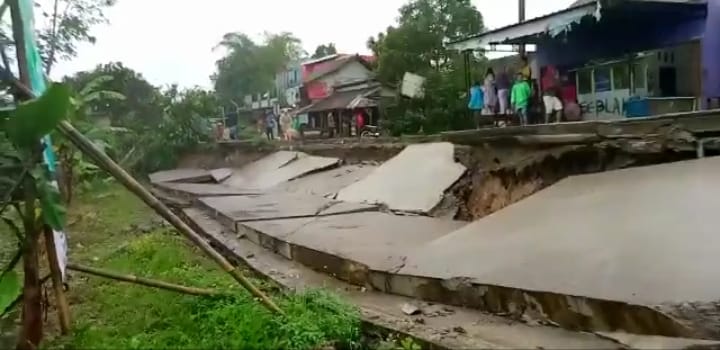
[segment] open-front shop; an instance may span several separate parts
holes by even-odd
[[[671,48],[634,53],[620,59],[596,62],[577,69],[568,70],[569,82],[575,85],[577,100],[584,119],[598,119],[603,120],[637,116],[652,115],[674,112],[685,112],[699,109],[701,102],[700,46],[698,40]]]
[[[533,76],[540,95],[551,85],[556,87],[566,111],[564,120],[608,120],[676,112],[683,112],[712,107],[720,94],[720,1],[669,0],[604,0],[600,1],[579,1],[568,9],[513,25],[479,34],[450,44],[454,48],[462,51],[483,50],[498,44],[535,44],[534,62],[540,71]],[[579,111],[571,116],[571,110]]]

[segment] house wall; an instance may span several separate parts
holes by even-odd
[[[326,76],[312,82],[305,84],[306,86],[308,97],[312,100],[316,100],[324,98],[328,96],[332,93],[332,87],[336,85],[370,78],[371,72],[366,66],[356,61],[354,61],[347,64],[340,69]]]
[[[705,23],[705,34],[702,40],[702,67],[703,95],[706,99],[712,97],[720,97],[720,1],[714,0],[707,1],[707,17]]]
[[[300,63],[291,65],[285,70],[276,74],[275,81],[275,86],[278,96],[287,104],[292,105],[300,102],[300,88],[302,85],[302,71]]]
[[[300,86],[302,83],[302,73],[301,66],[298,64],[288,68],[286,70],[276,74],[275,83],[276,87],[279,92],[285,91],[286,89]]]

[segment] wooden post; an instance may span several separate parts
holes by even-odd
[[[526,17],[526,11],[525,0],[518,0],[518,23],[521,23],[525,21]],[[519,47],[519,52],[521,57],[525,55],[526,53],[526,49],[525,44],[520,44]]]
[[[55,246],[54,235],[52,229],[46,225],[44,229],[45,242],[51,279],[52,279],[54,292],[56,299],[57,309],[60,325],[61,333],[64,335],[69,334],[71,326],[71,321],[69,308],[63,287],[62,271],[60,269],[57,253]]]

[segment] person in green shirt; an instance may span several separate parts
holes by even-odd
[[[528,108],[532,92],[530,86],[522,73],[518,73],[514,84],[511,91],[511,103],[517,115],[519,116],[521,125],[526,125],[528,118]]]

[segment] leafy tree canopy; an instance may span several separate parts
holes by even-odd
[[[334,43],[330,43],[326,44],[322,44],[317,47],[314,52],[311,58],[319,58],[335,54],[337,54],[337,50]]]
[[[162,114],[161,95],[157,88],[152,85],[140,74],[118,62],[113,62],[99,65],[91,71],[78,72],[74,76],[65,78],[65,82],[69,84],[75,91],[81,92],[90,88],[95,91],[101,91],[114,92],[125,97],[117,99],[117,95],[110,93],[102,93],[96,94],[84,104],[89,113],[110,117],[114,124],[119,125],[127,124],[130,119],[137,119],[146,121],[158,121]]]
[[[240,105],[245,95],[272,90],[276,73],[283,69],[291,62],[304,58],[307,54],[302,48],[300,40],[291,33],[285,32],[277,34],[269,33],[264,33],[261,42],[254,42],[247,34],[237,33],[226,33],[217,47],[225,50],[225,55],[216,62],[217,71],[211,78],[214,83],[215,89],[222,102],[232,101]]]
[[[393,133],[438,132],[436,131],[469,127],[469,118],[465,117],[465,108],[466,102],[463,96],[465,88],[464,70],[462,54],[448,49],[443,44],[449,40],[477,33],[483,29],[482,16],[469,0],[413,0],[400,8],[397,25],[388,27],[386,31],[368,39],[367,46],[377,57],[377,78],[385,83],[398,85],[406,71],[427,77],[424,99],[417,101],[404,99],[388,113],[388,126]],[[485,59],[481,56],[473,56],[471,63],[471,74],[477,74],[482,70]]]

